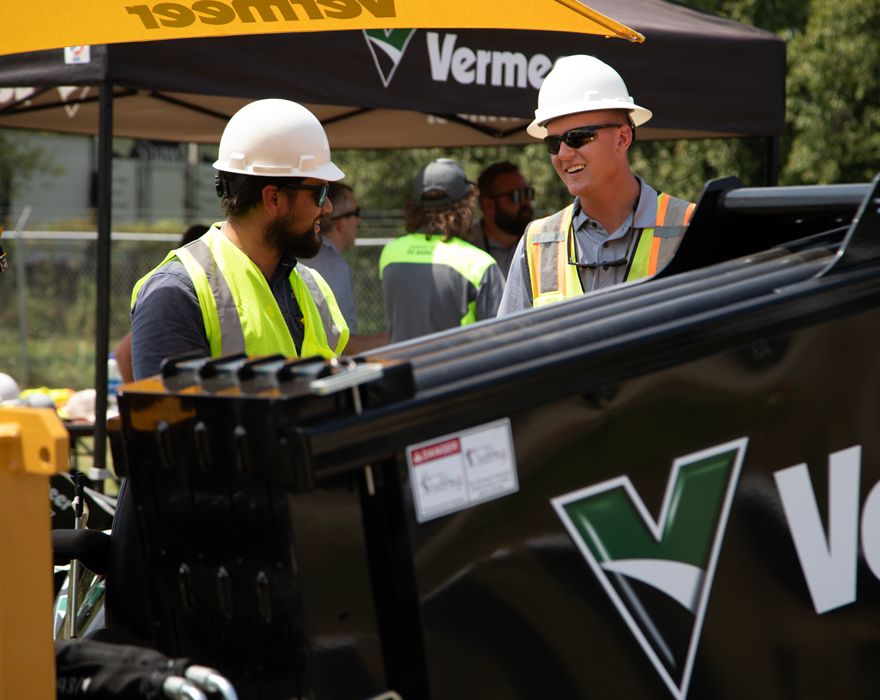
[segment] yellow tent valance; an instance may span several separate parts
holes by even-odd
[[[576,0],[181,0],[177,2],[142,2],[138,0],[90,0],[86,4],[65,0],[4,0],[0,5],[0,25],[3,29],[0,55],[62,47],[184,38],[307,31],[415,28],[481,28],[561,31],[614,36],[637,42],[645,40],[641,34],[589,8]]]

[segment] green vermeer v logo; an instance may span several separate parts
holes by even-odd
[[[605,590],[675,698],[682,700],[686,696],[715,570],[748,439],[743,438],[674,460],[658,520],[654,520],[626,475],[552,499],[552,505]]]
[[[378,29],[374,30],[362,30],[383,84],[387,88],[397,68],[416,29]]]

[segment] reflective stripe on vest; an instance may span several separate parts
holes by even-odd
[[[574,206],[571,205],[547,218],[532,222],[527,229],[526,239],[527,259],[532,289],[533,307],[538,307],[584,293],[577,266],[568,264],[568,237]],[[661,192],[658,196],[658,205],[656,223],[654,229],[644,229],[640,234],[635,253],[626,276],[626,281],[652,276],[669,262],[681,241],[681,237],[696,205]]]
[[[289,357],[297,356],[295,344],[283,316],[265,277],[256,265],[215,227],[200,239],[169,254],[160,266],[175,258],[181,261],[192,279],[199,300],[212,357],[243,351],[251,355],[267,355],[279,353]],[[290,270],[289,283],[303,316],[304,335],[301,357],[318,355],[327,358],[341,354],[350,334],[329,287],[317,272],[299,264]],[[133,307],[140,288],[150,275],[146,275],[136,286],[132,298]]]

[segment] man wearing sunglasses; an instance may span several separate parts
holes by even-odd
[[[474,227],[470,240],[471,244],[489,253],[496,261],[505,279],[518,242],[522,237],[526,227],[534,218],[534,211],[531,204],[534,192],[516,165],[506,161],[493,164],[484,169],[477,181],[480,207],[483,212],[483,219]]]
[[[348,354],[353,355],[389,344],[389,337],[387,331],[371,335],[357,335],[357,309],[352,268],[340,254],[355,245],[360,218],[360,208],[351,187],[339,182],[330,183],[328,196],[333,206],[333,213],[323,218],[320,225],[322,244],[320,251],[316,256],[308,260],[308,266],[317,271],[330,287],[349,328],[350,336],[345,350]]]
[[[627,153],[635,138],[635,129],[649,120],[653,113],[635,104],[620,76],[611,67],[591,56],[571,56],[560,59],[542,84],[536,118],[528,128],[528,134],[543,139],[556,172],[576,200],[562,211],[530,224],[514,255],[498,316],[543,305],[632,280],[653,276],[669,262],[677,248],[695,205],[656,191],[631,172]]]
[[[350,332],[328,286],[319,274],[295,260],[314,257],[321,248],[320,222],[333,211],[327,195],[329,182],[341,179],[344,173],[332,163],[326,135],[319,121],[300,104],[273,99],[256,101],[239,110],[227,124],[220,143],[215,182],[226,220],[213,225],[203,237],[170,253],[160,266],[137,283],[132,296],[132,360],[135,380],[158,374],[163,358],[197,349],[213,357],[239,352],[255,355],[281,354],[288,357],[335,356],[344,350]]]

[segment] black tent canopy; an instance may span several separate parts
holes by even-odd
[[[653,111],[654,118],[638,131],[638,139],[768,136],[772,155],[785,121],[785,42],[777,36],[667,0],[590,0],[591,7],[643,33],[646,43],[635,44],[589,35],[558,32],[483,30],[382,30],[279,34],[161,41],[88,47],[88,51],[60,49],[0,56],[0,127],[98,135],[98,265],[96,349],[109,347],[111,136],[217,143],[228,118],[250,100],[272,97],[291,99],[308,106],[324,124],[332,148],[387,148],[513,144],[534,142],[524,131],[534,114],[540,82],[558,57],[573,54],[592,54],[616,68],[638,104]],[[105,414],[107,369],[102,352],[96,352],[97,415]],[[106,424],[96,422],[95,445],[105,444]],[[104,451],[96,448],[96,467],[103,467]]]
[[[523,130],[534,114],[540,82],[558,57],[578,53],[593,54],[619,70],[636,102],[654,111],[654,118],[638,132],[640,140],[779,135],[784,124],[785,43],[774,35],[679,4],[660,0],[598,0],[591,5],[646,35],[646,42],[638,45],[591,35],[548,32],[485,30],[383,30],[227,37],[91,46],[89,63],[66,65],[62,49],[0,57],[0,99],[6,87],[35,87],[35,93],[5,91],[6,101],[0,100],[0,126],[91,134],[98,133],[97,85],[115,85],[114,135],[216,144],[229,117],[250,100],[268,97],[290,98],[306,105],[324,122],[332,148],[372,148],[481,145],[534,142]]]

